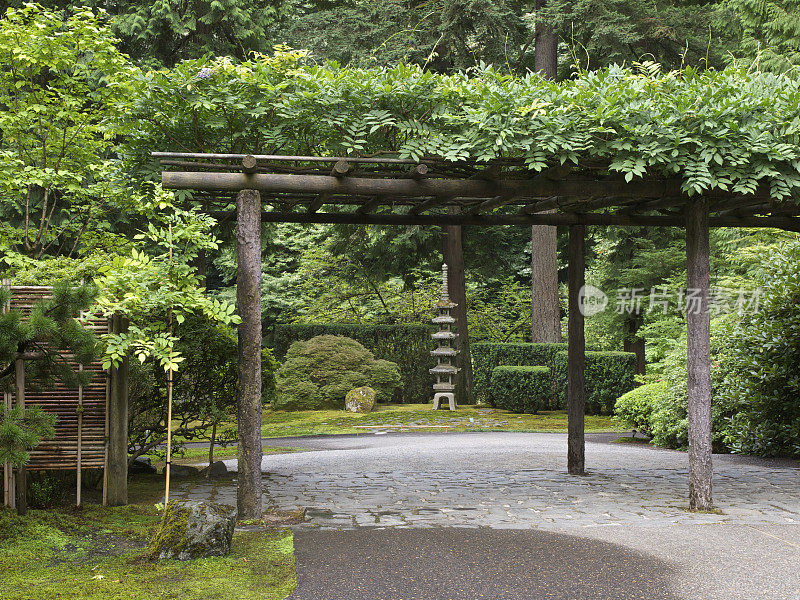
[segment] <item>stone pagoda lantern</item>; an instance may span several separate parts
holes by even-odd
[[[442,274],[442,296],[435,306],[438,315],[431,321],[438,326],[438,331],[431,336],[437,343],[437,348],[430,353],[437,359],[437,365],[429,371],[437,378],[433,388],[434,392],[433,409],[438,410],[443,399],[448,399],[450,411],[456,410],[457,406],[454,393],[455,389],[454,377],[460,370],[454,366],[455,359],[458,353],[454,346],[457,335],[453,330],[455,320],[451,313],[452,309],[458,305],[450,301],[448,287],[448,265],[443,263]]]

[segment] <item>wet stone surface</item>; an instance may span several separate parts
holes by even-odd
[[[306,521],[301,527],[348,529],[367,527],[486,527],[500,529],[560,529],[567,527],[662,526],[672,524],[730,523],[743,525],[800,524],[800,469],[797,462],[760,460],[731,456],[715,456],[714,500],[723,514],[688,513],[687,454],[644,447],[607,443],[601,436],[587,442],[587,476],[573,477],[563,472],[566,452],[566,437],[556,434],[499,433],[451,434],[400,434],[304,440],[310,452],[267,456],[264,460],[264,504],[280,510],[306,509]],[[179,484],[176,492],[187,498],[235,504],[235,481]]]

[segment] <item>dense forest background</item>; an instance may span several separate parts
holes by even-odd
[[[579,72],[623,63],[652,74],[684,69],[721,69],[733,65],[756,71],[794,73],[800,62],[800,0],[554,0],[546,1],[482,0],[273,0],[85,0],[98,19],[86,21],[74,35],[92,46],[91,67],[109,72],[133,64],[143,72],[161,69],[165,77],[178,76],[182,61],[213,56],[239,61],[258,53],[302,49],[303,60],[368,68],[410,63],[438,74],[495,66],[498,71],[523,76],[542,68],[536,54],[550,42],[554,77],[564,80]],[[127,310],[142,321],[130,346],[156,355],[167,333],[144,315],[162,314],[178,295],[185,304],[217,317],[235,297],[236,255],[231,222],[215,224],[202,215],[202,202],[187,196],[162,194],[152,186],[157,165],[128,164],[126,129],[111,130],[130,90],[82,75],[80,67],[58,82],[37,61],[53,61],[53,56],[33,52],[22,61],[31,74],[13,71],[24,43],[60,30],[54,20],[35,34],[24,34],[25,16],[7,26],[0,45],[5,70],[3,104],[13,105],[16,80],[45,91],[39,101],[2,119],[2,262],[18,281],[38,282],[92,278],[119,295],[100,295],[106,307]],[[441,266],[441,232],[431,229],[272,224],[263,226],[262,312],[266,331],[280,323],[417,323],[429,320]],[[592,227],[590,233],[587,281],[610,295],[610,309],[587,320],[587,342],[593,349],[638,349],[647,359],[647,378],[681,382],[684,318],[680,310],[652,310],[648,295],[639,314],[618,308],[617,289],[685,287],[684,241],[680,230],[643,228],[620,230]],[[531,339],[531,230],[508,228],[463,229],[469,331],[474,341],[527,341]],[[763,300],[782,319],[797,288],[797,237],[773,231],[715,230],[712,235],[712,275],[715,287],[750,295],[781,280],[785,287]],[[737,352],[767,331],[763,322],[734,308],[715,315],[716,348],[731,365],[743,359]],[[720,417],[740,431],[759,426],[774,395],[742,418],[742,396],[727,393],[733,386],[720,370]],[[771,450],[733,435],[719,443],[746,451],[796,453],[800,434],[792,412]],[[48,112],[47,87],[59,83],[71,99],[49,125],[32,132],[19,124]],[[48,136],[65,119],[84,123],[74,137],[63,136],[59,177],[48,184],[53,157]],[[42,3],[53,19],[81,21],[84,9],[61,1]],[[559,281],[565,281],[565,232],[557,238]],[[24,181],[11,157],[29,156]],[[80,53],[64,52],[63,64],[81,65]],[[189,293],[205,284],[210,301]],[[0,9],[26,7],[22,2],[4,2]],[[166,269],[175,289],[160,285]],[[136,302],[125,296],[124,289],[133,289]],[[174,208],[174,217],[165,217],[164,207]],[[671,443],[681,445],[680,431]]]

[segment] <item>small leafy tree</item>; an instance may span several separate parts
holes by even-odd
[[[116,48],[115,41],[102,17],[84,8],[68,14],[49,11],[35,4],[26,4],[20,9],[9,8],[0,21],[0,151],[0,237],[9,249],[37,259],[48,253],[75,256],[79,251],[115,240],[109,232],[109,216],[130,204],[108,154],[113,142],[110,127],[115,109],[124,92],[117,75],[124,70],[126,59]]]
[[[209,465],[213,462],[214,445],[225,445],[236,440],[236,425],[228,425],[235,414],[237,377],[237,341],[234,332],[226,326],[214,324],[203,318],[189,317],[176,331],[176,350],[186,359],[174,375],[173,434],[183,441],[209,441]],[[158,449],[166,441],[166,371],[155,368],[152,362],[142,363],[135,361],[132,369],[129,418],[130,444],[130,460]],[[268,349],[262,349],[262,388],[265,402],[272,401],[275,391],[275,374],[277,363]]]
[[[235,304],[208,296],[194,262],[200,252],[218,248],[218,241],[210,233],[216,221],[194,209],[187,211],[176,206],[172,194],[165,193],[158,188],[150,205],[147,227],[134,237],[138,243],[128,256],[119,256],[103,267],[95,282],[99,289],[96,306],[105,315],[120,315],[130,320],[130,331],[108,334],[103,337],[105,344],[104,368],[119,364],[125,356],[132,354],[142,363],[151,358],[166,371],[177,371],[184,358],[175,348],[177,338],[171,330],[170,321],[180,326],[189,316],[203,317],[211,323],[236,324],[242,320],[235,313]]]

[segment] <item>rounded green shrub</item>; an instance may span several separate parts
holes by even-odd
[[[650,436],[652,431],[652,418],[656,402],[668,394],[667,384],[661,381],[640,386],[624,394],[616,401],[614,409],[615,420],[623,426]]]
[[[355,388],[367,386],[375,389],[377,402],[389,402],[401,384],[400,372],[397,363],[375,359],[373,354],[358,342],[350,338],[331,335],[320,335],[309,340],[294,342],[287,351],[286,360],[276,374],[278,393],[272,408],[293,410],[343,409],[347,392]]]
[[[527,413],[534,414],[547,407],[551,394],[551,383],[550,368],[538,366],[499,366],[493,370],[491,379],[492,395],[495,400],[497,407],[517,413]]]

